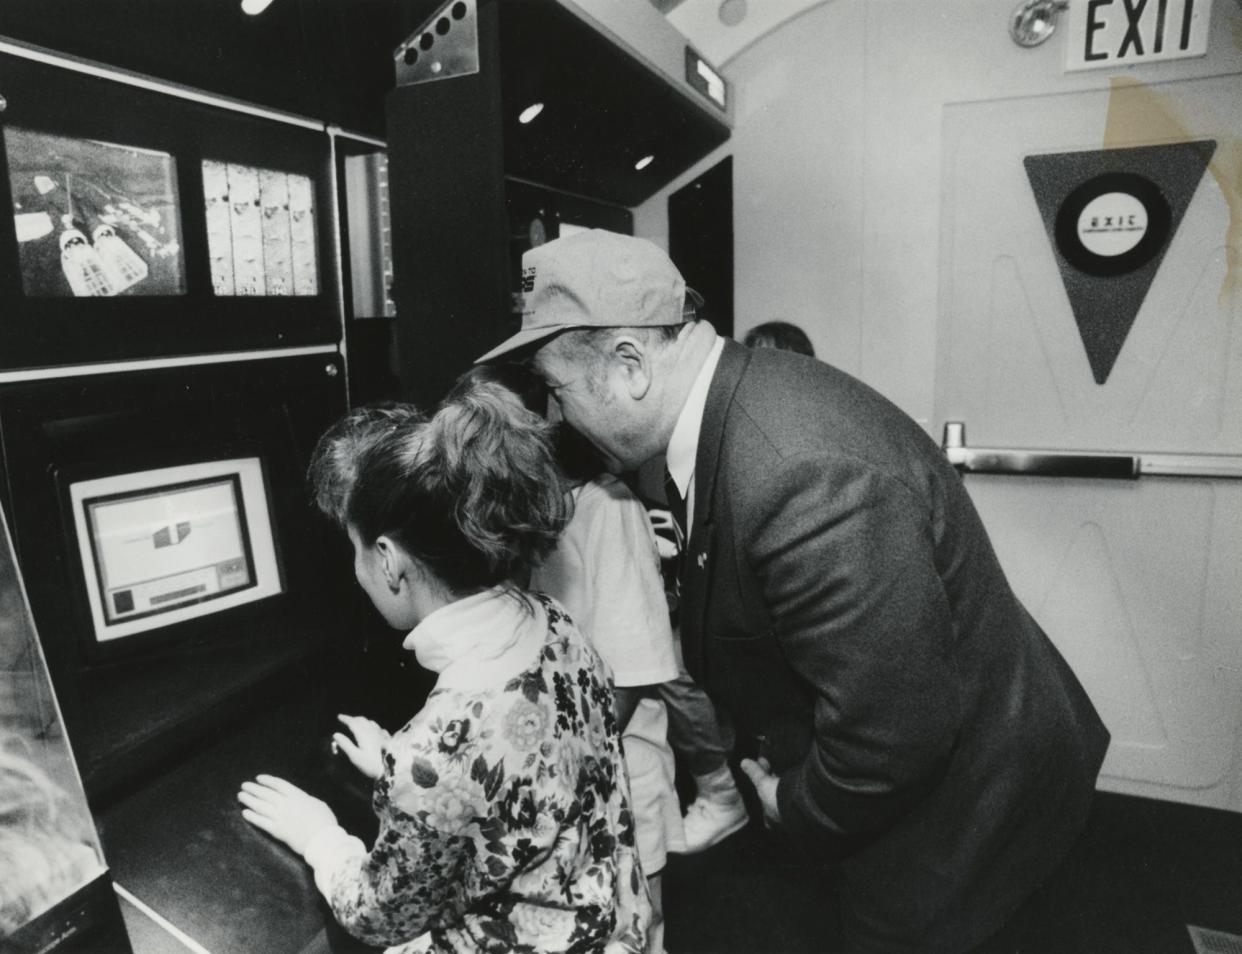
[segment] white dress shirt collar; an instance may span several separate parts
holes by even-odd
[[[695,465],[700,434],[709,388],[723,350],[724,339],[717,335],[711,350],[699,371],[679,415],[666,452],[666,467],[686,502],[688,519],[692,521],[694,512],[692,494]]]

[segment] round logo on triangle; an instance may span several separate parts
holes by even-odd
[[[1139,199],[1127,192],[1109,192],[1098,196],[1087,203],[1078,217],[1077,237],[1079,242],[1088,252],[1101,257],[1110,258],[1125,254],[1133,249],[1144,237],[1148,230],[1147,209]]]
[[[1163,248],[1170,232],[1171,217],[1169,205],[1158,187],[1150,180],[1136,173],[1111,172],[1094,177],[1070,192],[1061,205],[1056,215],[1055,234],[1058,250],[1072,266],[1089,275],[1104,277],[1119,275],[1134,271],[1151,261]]]

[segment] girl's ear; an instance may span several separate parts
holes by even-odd
[[[403,553],[392,539],[384,534],[376,539],[375,547],[380,560],[382,572],[388,589],[394,594],[399,592],[405,572]]]

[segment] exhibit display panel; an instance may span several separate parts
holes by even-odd
[[[0,371],[336,343],[340,337],[334,230],[322,215],[333,203],[330,149],[324,128],[311,120],[266,112],[134,77],[0,52],[0,203],[7,203],[13,216],[0,224]]]
[[[10,951],[128,950],[94,825],[31,616],[9,536],[7,523],[0,513],[0,949]]]
[[[349,287],[350,317],[360,319],[396,317],[396,306],[392,299],[393,263],[387,151],[338,137],[339,173],[342,187],[348,267],[346,277]]]
[[[345,408],[340,356],[306,356],[33,382],[0,388],[0,428],[5,434],[3,499],[14,529],[14,544],[29,582],[29,599],[91,798],[145,772],[155,763],[182,750],[265,695],[266,684],[322,650],[334,617],[335,595],[350,579],[341,571],[339,586],[324,577],[330,528],[309,510],[304,484],[307,461],[318,436]]]

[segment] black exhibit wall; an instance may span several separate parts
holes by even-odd
[[[95,798],[149,770],[154,763],[195,742],[220,724],[239,717],[247,704],[266,704],[276,679],[308,681],[301,662],[350,650],[354,635],[347,615],[352,583],[348,541],[311,510],[305,490],[306,466],[317,438],[344,408],[344,377],[340,357],[328,354],[8,384],[0,390],[1,500],[9,517],[13,541],[52,678],[88,793]],[[282,588],[276,596],[105,645],[95,644],[68,486],[78,479],[249,455],[261,459]]]
[[[203,90],[314,118],[376,137],[384,136],[383,96],[393,85],[392,51],[401,37],[397,0],[276,0],[259,17],[242,13],[238,0],[4,0],[0,5],[0,36]],[[421,0],[417,16],[431,3]]]
[[[633,235],[633,213],[627,208],[567,193],[534,183],[508,177],[504,186],[509,234],[509,287],[515,291],[520,287],[521,256],[539,244],[561,237],[568,228],[598,228],[629,235]],[[520,298],[514,297],[509,332],[516,332],[520,327]]]
[[[411,70],[398,69],[398,85],[388,97],[387,120],[401,395],[426,407],[436,404],[460,372],[514,330],[520,318],[517,291],[522,251],[558,236],[566,225],[632,232],[632,209],[729,138],[728,120],[715,104],[700,105],[667,75],[611,38],[605,23],[598,27],[558,0],[478,0],[472,14],[463,2],[462,27],[477,26],[477,72],[439,77],[423,69],[461,36],[446,16],[422,27],[410,16],[405,23],[425,31],[404,51]],[[655,13],[652,29],[669,28]],[[443,61],[458,70],[450,52]],[[533,116],[526,110],[537,103],[542,107]]]
[[[670,195],[668,201],[669,244],[670,256],[681,271],[688,284],[705,298],[705,316],[722,336],[732,337],[734,329],[732,156],[728,156],[688,184]]]
[[[508,311],[508,255],[505,207],[499,59],[499,2],[480,2],[478,12],[479,73],[397,87],[389,96],[387,110],[390,199],[395,270],[393,295],[399,317],[397,335],[402,397],[426,409],[433,408],[459,375],[498,340]]]

